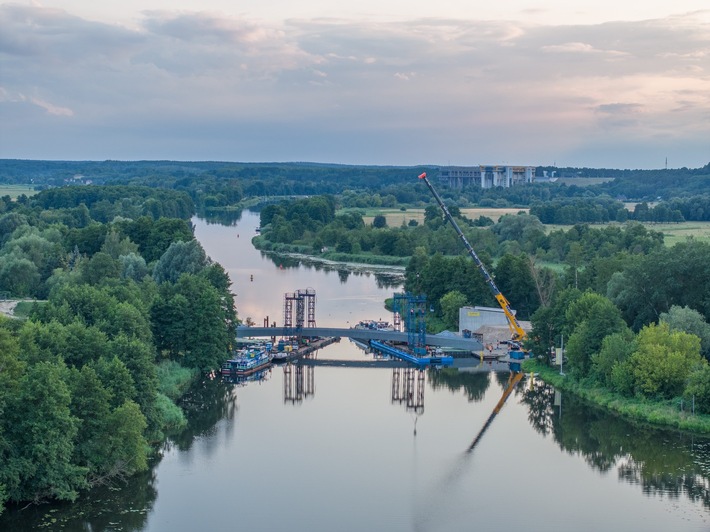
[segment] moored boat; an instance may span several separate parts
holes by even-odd
[[[223,375],[230,375],[245,376],[254,373],[271,365],[271,358],[269,350],[264,347],[251,347],[240,350],[234,357],[223,364],[221,371]]]
[[[394,331],[394,328],[389,322],[380,320],[363,320],[353,327],[356,329],[375,330],[382,331]]]

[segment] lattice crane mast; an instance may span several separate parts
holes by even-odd
[[[428,179],[426,173],[422,173],[418,177],[424,181],[432,193],[437,202],[443,211],[446,218],[451,224],[464,244],[467,250],[477,266],[482,273],[486,282],[506,316],[513,340],[520,343],[526,336],[526,332],[521,327],[512,310],[509,302],[497,287],[493,279],[458,225],[441,198]]]

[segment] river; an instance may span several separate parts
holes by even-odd
[[[490,372],[486,366],[455,370],[429,370],[422,374],[401,369],[275,366],[261,380],[238,384],[206,379],[184,399],[191,429],[167,444],[151,471],[118,485],[93,491],[73,504],[49,504],[10,510],[0,520],[1,530],[230,531],[460,531],[464,530],[625,531],[693,531],[710,529],[710,444],[707,439],[632,424],[525,378],[472,449],[471,445],[501,397],[509,376],[506,371]],[[381,302],[398,289],[397,276],[340,270],[265,257],[250,244],[259,216],[246,211],[234,226],[212,225],[195,218],[195,234],[211,257],[223,265],[232,279],[240,319],[282,321],[283,293],[305,288],[316,289],[316,322],[323,326],[347,326],[363,319],[390,319]],[[364,360],[370,357],[346,339],[318,351],[318,359]],[[409,376],[414,394],[403,401],[402,386]]]

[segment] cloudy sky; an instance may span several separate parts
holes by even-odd
[[[510,164],[642,168],[680,167],[700,167],[710,162],[710,5],[707,0],[499,0],[358,0],[347,3],[330,0],[115,0],[0,1],[0,158],[61,159],[161,159],[243,161],[303,161],[385,165],[445,164]]]

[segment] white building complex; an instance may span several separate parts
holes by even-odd
[[[479,306],[470,307],[466,306],[459,309],[459,332],[461,335],[465,331],[469,331],[475,333],[483,326],[508,326],[508,322],[504,312],[501,308],[495,308]]]
[[[535,178],[535,167],[531,166],[485,166],[484,165],[469,167],[453,167],[441,168],[439,171],[439,178],[448,181],[449,186],[453,188],[462,188],[466,186],[479,186],[484,189],[496,187],[510,187],[526,183],[533,183]]]

